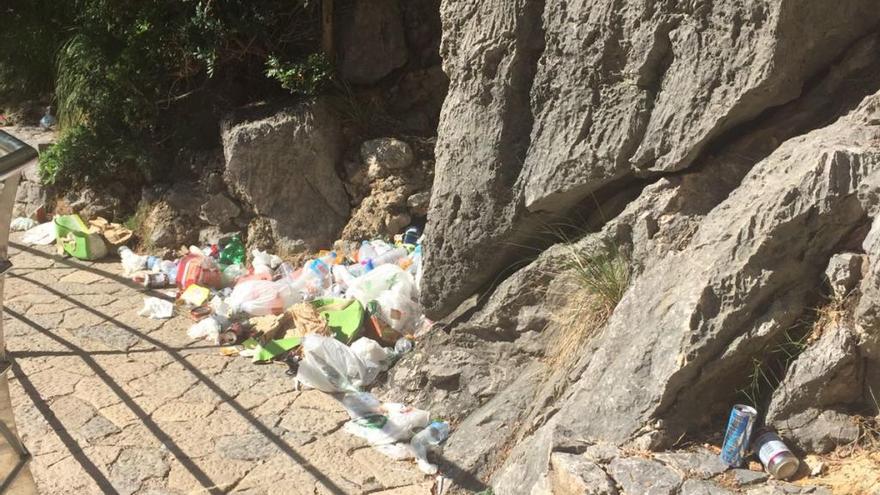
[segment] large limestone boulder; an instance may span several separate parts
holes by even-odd
[[[880,13],[871,0],[830,3],[824,0],[738,1],[706,3],[593,0],[570,2],[504,1],[443,2],[444,37],[441,49],[450,84],[439,127],[436,178],[429,216],[422,298],[429,317],[442,317],[475,291],[489,284],[502,269],[523,254],[514,247],[525,244],[556,215],[567,216],[578,203],[632,179],[686,168],[739,125],[800,95],[804,84],[842,54],[845,49],[876,26]]]
[[[341,133],[339,120],[330,106],[321,100],[279,110],[268,107],[259,107],[241,111],[224,122],[222,136],[226,162],[225,177],[230,190],[252,208],[254,213],[270,221],[277,245],[301,245],[313,249],[328,248],[337,237],[349,216],[348,198],[336,170],[341,151]]]
[[[862,224],[871,207],[863,203],[864,191],[880,190],[880,154],[875,145],[880,136],[880,97],[879,93],[866,99],[858,109],[834,124],[789,141],[754,166],[739,186],[704,218],[689,244],[644,269],[616,308],[602,334],[594,339],[580,362],[569,374],[578,378],[556,405],[553,417],[518,444],[492,483],[499,493],[527,493],[547,467],[557,432],[564,427],[580,436],[645,447],[663,446],[682,433],[706,426],[733,403],[742,384],[747,383],[753,356],[778,341],[809,305],[830,256]]]

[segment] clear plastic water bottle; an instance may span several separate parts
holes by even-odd
[[[395,344],[394,351],[396,354],[400,355],[411,352],[414,346],[413,341],[407,338],[403,337],[399,339]]]
[[[378,254],[376,250],[369,241],[363,241],[360,248],[358,252],[358,260],[363,264],[374,258]]]
[[[54,115],[52,115],[52,106],[46,106],[45,113],[40,120],[39,125],[45,130],[49,130],[53,128],[56,124],[57,120]]]
[[[448,423],[441,421],[434,421],[426,428],[415,435],[411,440],[410,444],[420,469],[427,474],[432,475],[437,473],[437,466],[430,463],[426,457],[430,448],[439,444],[448,438],[450,431]]]
[[[405,247],[398,247],[388,251],[371,259],[370,264],[372,268],[374,268],[386,264],[397,263],[408,256],[409,252]]]

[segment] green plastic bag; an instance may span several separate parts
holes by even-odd
[[[363,306],[356,300],[329,298],[317,299],[311,303],[327,322],[329,329],[333,332],[336,339],[344,343],[349,344],[359,337],[361,333],[362,324],[364,319],[364,311]]]
[[[91,233],[79,215],[74,215],[55,216],[54,222],[59,253],[65,253],[82,260],[93,260],[103,258],[107,253],[107,247],[100,235],[96,233]]]

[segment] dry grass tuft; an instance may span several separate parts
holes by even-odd
[[[589,253],[579,250],[575,245],[568,243],[564,260],[560,267],[560,281],[547,300],[558,303],[551,312],[554,316],[553,323],[557,330],[549,348],[553,351],[549,364],[549,370],[565,369],[576,358],[576,354],[588,339],[596,335],[605,325],[630,284],[631,268],[631,259],[614,244],[606,243],[597,252]]]

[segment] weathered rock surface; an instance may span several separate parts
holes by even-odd
[[[332,108],[324,102],[318,101],[280,110],[263,107],[240,111],[224,123],[222,136],[226,161],[225,178],[231,191],[252,207],[256,214],[270,220],[276,244],[285,244],[301,242],[315,250],[328,246],[337,238],[349,215],[348,198],[335,169],[340,159],[341,136],[340,124]]]
[[[642,493],[648,495],[671,495],[676,493],[683,480],[680,474],[658,462],[653,460],[638,458],[616,458],[609,465],[609,473],[615,478],[622,488],[624,493]]]
[[[647,267],[620,302],[602,335],[591,344],[593,351],[584,357],[579,377],[549,422],[514,450],[496,479],[496,487],[516,493],[535,482],[534,473],[522,466],[548,463],[541,442],[551,440],[540,431],[563,425],[581,435],[623,443],[638,439],[640,445],[660,445],[672,434],[709,423],[712,412],[709,407],[694,409],[692,403],[725,405],[733,399],[739,383],[744,383],[752,354],[761,350],[791,326],[804,307],[836,245],[862,224],[866,213],[858,197],[859,190],[877,188],[873,173],[880,168],[880,156],[871,144],[880,136],[880,129],[870,123],[877,119],[879,95],[866,99],[855,112],[830,126],[789,141],[756,165],[729,197],[707,215],[688,246]],[[662,425],[651,420],[664,417]]]
[[[746,1],[694,5],[604,1],[558,3],[521,0],[510,2],[443,3],[444,39],[441,49],[451,84],[439,127],[437,174],[429,222],[422,301],[431,317],[445,316],[472,293],[490,282],[518,253],[512,247],[537,230],[548,214],[567,214],[570,207],[616,180],[685,168],[726,131],[798,96],[805,83],[876,25],[880,15],[869,0],[832,5],[823,1],[766,3]]]
[[[825,271],[826,278],[831,286],[834,293],[837,297],[845,297],[855,288],[861,279],[861,272],[863,260],[863,256],[853,253],[842,253],[833,256],[829,261],[828,266]]]
[[[843,443],[854,440],[859,432],[852,418],[835,411],[822,412],[826,409],[837,408],[847,409],[862,398],[863,388],[862,365],[857,346],[858,340],[851,328],[845,324],[836,324],[825,330],[820,339],[800,354],[790,367],[783,381],[775,391],[767,413],[767,422],[780,430],[780,434],[802,449],[811,452],[824,453]]]
[[[358,241],[378,235],[390,237],[400,233],[416,219],[422,219],[426,213],[426,203],[430,197],[433,162],[433,152],[427,148],[433,143],[429,140],[413,139],[419,144],[418,153],[407,142],[394,138],[380,138],[364,142],[358,151],[360,163],[347,162],[347,186],[355,208],[341,236],[345,240]]]
[[[551,467],[552,471],[551,478],[552,493],[560,495],[616,495],[618,492],[612,480],[600,466],[579,455],[558,452],[551,455]]]
[[[341,54],[339,64],[341,74],[345,79],[358,84],[368,84],[376,82],[395,69],[404,65],[407,60],[407,47],[398,0],[356,0],[352,10],[345,13],[338,26],[341,37]]]

